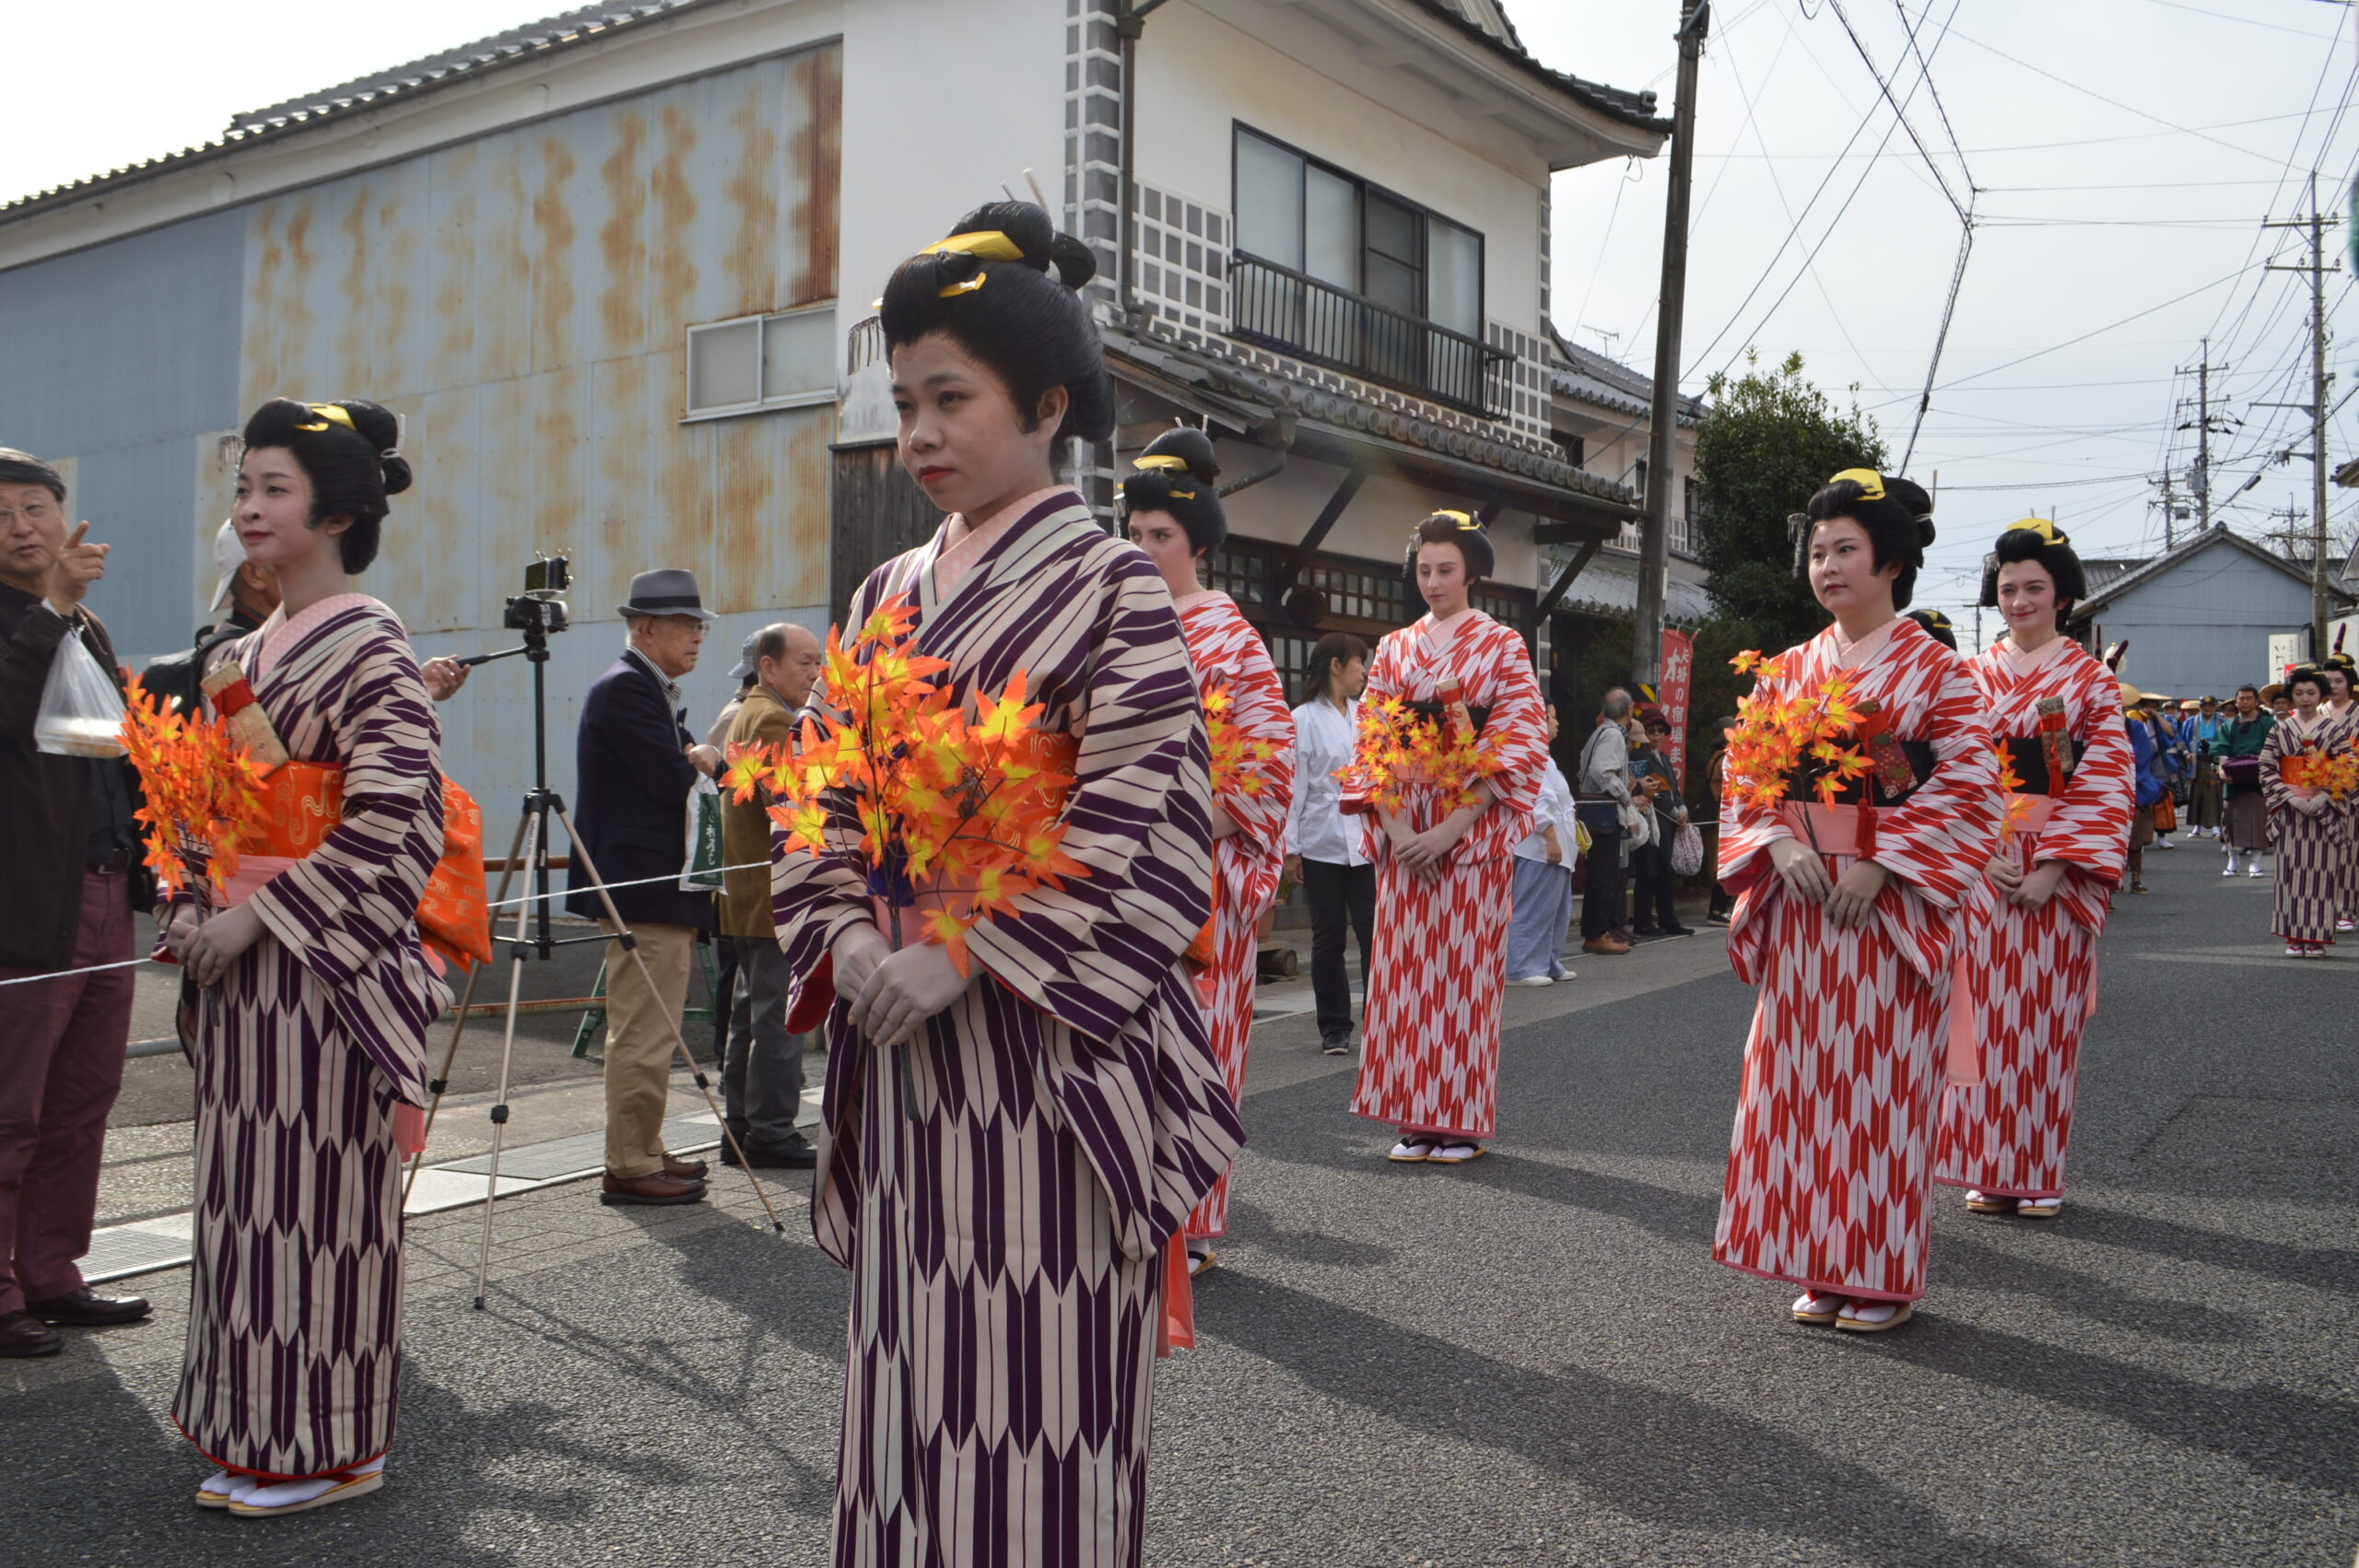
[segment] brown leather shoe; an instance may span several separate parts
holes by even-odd
[[[0,1316],[0,1357],[28,1358],[55,1354],[62,1349],[63,1339],[29,1311],[20,1310]]]
[[[1609,934],[1583,942],[1583,951],[1590,954],[1603,955],[1620,955],[1628,954],[1631,950],[1630,944],[1614,936]]]
[[[133,1323],[149,1316],[151,1305],[144,1298],[135,1296],[116,1297],[101,1296],[87,1285],[63,1297],[28,1301],[26,1309],[47,1325],[79,1327],[104,1327]]]
[[[599,1200],[606,1206],[674,1206],[698,1202],[706,1196],[706,1185],[700,1180],[675,1178],[662,1172],[627,1180],[608,1174],[604,1178]]]
[[[707,1176],[708,1166],[704,1160],[677,1160],[667,1153],[663,1157],[663,1175],[676,1180],[690,1181],[701,1181]]]

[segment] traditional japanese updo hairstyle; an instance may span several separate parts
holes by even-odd
[[[1446,510],[1434,513],[1419,523],[1414,531],[1404,558],[1404,577],[1414,588],[1416,579],[1416,560],[1421,548],[1430,544],[1449,544],[1461,551],[1470,586],[1491,576],[1496,567],[1496,553],[1485,527],[1471,515],[1462,511]]]
[[[1809,581],[1809,542],[1817,524],[1847,517],[1858,523],[1870,540],[1873,567],[1879,570],[1897,560],[1903,568],[1892,584],[1895,611],[1907,607],[1926,548],[1935,538],[1931,497],[1919,486],[1902,477],[1882,475],[1870,469],[1848,469],[1837,474],[1811,497],[1796,540],[1795,574],[1800,580]]]
[[[1203,431],[1180,426],[1157,436],[1133,462],[1133,472],[1121,482],[1121,509],[1125,521],[1135,511],[1165,512],[1179,521],[1189,536],[1191,553],[1201,556],[1218,548],[1226,536],[1225,511],[1215,485],[1220,472],[1211,439]]]
[[[242,433],[245,449],[283,448],[290,451],[312,485],[311,527],[339,515],[350,519],[350,526],[336,538],[343,568],[349,575],[365,570],[378,554],[381,521],[389,512],[388,497],[408,489],[413,473],[397,450],[400,426],[395,415],[378,404],[358,400],[311,404],[279,397],[264,404],[249,419]]]
[[[2283,690],[2289,701],[2294,701],[2293,694],[2297,687],[2305,684],[2313,685],[2318,695],[2315,706],[2323,704],[2330,692],[2330,683],[2322,670],[2315,665],[2305,665],[2293,670],[2283,684]]]
[[[878,302],[886,354],[939,332],[992,371],[1005,385],[1026,430],[1036,428],[1039,402],[1052,387],[1064,386],[1070,401],[1055,438],[1101,440],[1114,429],[1114,401],[1098,336],[1078,291],[1096,275],[1095,256],[1080,240],[1057,232],[1046,211],[1028,202],[998,202],[980,206],[958,222],[950,236],[898,264]]]
[[[1958,646],[1954,626],[1940,610],[1926,608],[1907,612],[1903,618],[1914,621],[1936,640],[1953,651],[1957,651]]]
[[[2007,526],[1986,558],[1979,603],[1987,607],[1998,607],[1998,574],[2004,565],[2031,562],[2040,566],[2052,579],[2057,604],[2057,630],[2063,631],[2071,605],[2086,596],[2085,574],[2067,535],[2046,518],[2027,517]]]

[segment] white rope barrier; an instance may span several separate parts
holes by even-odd
[[[0,989],[96,974],[153,963],[164,964],[161,958],[142,957],[82,967],[0,980]],[[544,894],[533,894],[487,905],[487,912],[534,904],[543,900],[571,896],[575,890],[558,889]],[[644,885],[677,883],[680,873],[675,873],[604,884],[608,892]],[[712,875],[732,872],[770,869],[769,860],[717,868]],[[495,944],[503,939],[494,932]],[[595,894],[594,889],[578,890]]]

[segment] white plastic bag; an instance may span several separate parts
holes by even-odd
[[[35,720],[34,734],[38,750],[49,754],[96,758],[114,758],[127,755],[120,734],[126,709],[122,696],[77,632],[69,632],[59,645],[52,663]]]
[[[688,892],[711,892],[723,890],[721,799],[716,783],[699,772],[687,800],[686,813],[686,837],[683,872],[678,881],[679,889]]]

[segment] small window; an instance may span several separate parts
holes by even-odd
[[[1585,466],[1585,437],[1557,433],[1555,439],[1569,463],[1577,468]]]
[[[1633,465],[1633,492],[1642,506],[1646,500],[1648,490],[1648,460],[1639,458]]]
[[[832,402],[835,396],[834,305],[829,303],[796,311],[691,327],[687,343],[687,419],[706,418]]]

